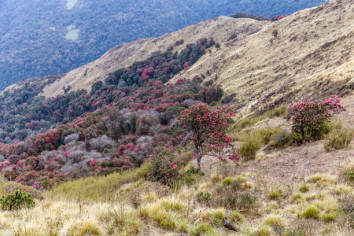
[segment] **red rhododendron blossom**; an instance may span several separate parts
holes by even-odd
[[[183,127],[185,130],[185,136],[190,136],[190,138],[193,142],[194,150],[195,152],[193,158],[197,160],[197,165],[200,169],[200,162],[203,156],[203,150],[207,148],[211,155],[218,153],[223,153],[236,163],[238,162],[239,158],[237,151],[238,150],[233,148],[231,137],[227,136],[226,133],[232,121],[232,117],[235,116],[235,111],[233,108],[225,106],[219,107],[211,107],[203,103],[199,103],[190,107],[183,112],[180,119],[183,123]],[[220,160],[224,161],[227,159],[221,156],[216,155]]]

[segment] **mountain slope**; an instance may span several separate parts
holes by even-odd
[[[266,26],[259,32],[250,36],[245,39],[222,45],[220,50],[210,56],[206,55],[188,70],[176,75],[174,81],[181,77],[189,77],[195,74],[205,74],[209,70],[211,74],[206,80],[214,80],[215,84],[220,84],[225,90],[227,94],[234,94],[238,105],[244,108],[245,113],[249,113],[256,107],[259,111],[284,102],[291,102],[305,98],[317,98],[334,94],[342,95],[350,94],[353,89],[354,57],[354,0],[344,0],[331,2],[312,9],[303,10],[279,21]],[[276,30],[278,34],[276,38],[274,35]]]
[[[174,51],[180,51],[186,44],[193,43],[201,38],[209,38],[213,37],[216,42],[227,42],[228,38],[233,34],[237,34],[239,38],[244,38],[253,33],[259,30],[265,25],[270,23],[265,21],[257,21],[250,19],[236,19],[228,17],[220,17],[193,25],[179,31],[164,35],[158,38],[144,39],[120,45],[114,48],[109,51],[99,59],[89,64],[76,69],[64,75],[62,79],[46,87],[43,91],[42,95],[46,97],[53,97],[64,93],[62,86],[71,86],[71,91],[75,91],[81,89],[85,89],[90,90],[93,83],[104,80],[111,73],[121,68],[126,67],[132,64],[136,61],[144,60],[151,56],[154,52],[161,51],[166,51],[172,44],[174,47]],[[184,44],[176,47],[176,42],[180,40],[184,40]]]
[[[181,1],[163,0],[139,0],[133,1],[121,0],[117,1],[107,0],[65,0],[53,1],[3,0],[0,5],[0,90],[17,81],[23,79],[63,73],[96,59],[106,51],[120,43],[136,40],[141,38],[154,37],[183,28],[183,27],[221,15],[228,15],[241,11],[254,14],[263,14],[269,16],[280,14],[288,14],[307,7],[311,7],[320,4],[324,0],[253,0],[249,1],[207,0],[185,0]]]

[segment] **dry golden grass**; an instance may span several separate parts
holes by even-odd
[[[252,105],[259,109],[267,109],[270,104],[288,100],[292,102],[305,97],[313,96],[318,97],[333,94],[351,94],[352,75],[354,70],[354,56],[351,50],[354,34],[353,28],[354,22],[352,11],[353,0],[344,0],[342,1],[333,1],[316,8],[303,10],[277,22],[264,26],[262,30],[242,40],[230,43],[222,44],[220,49],[211,56],[207,55],[203,57],[187,71],[183,71],[173,79],[190,78],[197,74],[205,74],[209,69],[210,75],[205,80],[211,80],[217,77],[215,84],[220,84],[225,90],[227,96],[235,92],[238,106],[242,106],[241,115],[247,115],[253,112]],[[272,32],[276,29],[280,33],[275,39]]]

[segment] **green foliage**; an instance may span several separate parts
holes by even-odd
[[[192,167],[191,167],[183,174],[182,181],[182,182],[188,186],[190,186],[196,183],[197,183],[198,179],[200,178],[201,172],[199,169]]]
[[[263,226],[253,232],[252,233],[251,235],[254,236],[270,236],[272,235],[271,233],[271,229],[270,231],[269,227]]]
[[[268,196],[268,199],[272,200],[276,200],[282,197],[282,195],[280,191],[272,191],[268,194],[267,198]]]
[[[196,196],[196,200],[201,203],[209,203],[211,200],[211,194],[206,192],[199,192]]]
[[[231,213],[232,219],[233,219],[241,223],[243,223],[245,218],[244,215],[237,211],[232,211]]]
[[[331,222],[335,220],[337,218],[338,214],[335,212],[331,212],[327,214],[324,214],[320,217],[324,220],[323,221],[327,222]]]
[[[214,224],[221,226],[223,222],[223,218],[225,217],[225,211],[222,209],[218,209],[211,211],[210,216],[211,214],[211,218]]]
[[[233,183],[233,178],[231,177],[227,177],[223,179],[222,183],[224,186],[228,186],[231,185],[232,181]]]
[[[306,185],[302,185],[299,189],[299,191],[304,193],[309,191],[309,186],[305,184]]]
[[[35,202],[32,199],[31,194],[17,190],[12,194],[8,194],[1,197],[0,202],[3,211],[4,210],[18,210],[24,208],[32,208],[35,206]]]
[[[318,219],[320,215],[320,212],[318,208],[314,206],[309,206],[302,214],[303,217],[306,218]]]
[[[207,223],[201,223],[191,229],[190,232],[191,235],[194,236],[209,235],[213,235],[214,233],[214,231],[211,225]]]

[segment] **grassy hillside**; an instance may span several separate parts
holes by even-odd
[[[33,209],[19,210],[14,215],[4,211],[0,212],[2,228],[0,230],[1,235],[175,235],[331,235],[353,235],[352,209],[353,199],[353,143],[346,149],[326,152],[324,148],[324,139],[299,146],[287,146],[258,152],[256,160],[241,161],[237,167],[230,163],[224,163],[210,156],[204,157],[202,163],[203,174],[189,171],[195,164],[195,160],[186,163],[183,170],[185,175],[174,189],[164,188],[161,184],[145,182],[145,176],[151,165],[146,164],[137,169],[118,174],[85,178],[60,185],[44,193],[42,200],[36,200],[37,206]],[[262,124],[267,123],[269,128],[287,129],[287,122],[283,114],[278,118],[258,117],[259,122],[248,127],[248,131],[257,131]],[[237,232],[230,231],[223,227],[222,222],[223,217],[227,217],[236,228]],[[232,135],[241,135],[245,130],[236,129]],[[176,157],[183,161],[185,153]]]
[[[183,27],[221,15],[228,15],[241,11],[254,14],[262,14],[269,16],[280,14],[288,14],[304,8],[317,5],[324,0],[311,1],[307,0],[289,0],[285,1],[275,0],[268,1],[262,0],[242,1],[242,2],[206,0],[180,1],[148,1],[144,0],[134,1],[121,0],[117,1],[103,0],[99,1],[65,0],[53,1],[4,0],[0,4],[0,90],[22,79],[64,73],[96,59],[109,49],[120,43],[136,40],[141,38],[154,37],[183,28]]]
[[[297,99],[326,97],[333,93],[342,96],[352,93],[353,87],[353,81],[352,77],[354,65],[353,45],[354,37],[354,29],[353,0],[344,0],[342,1],[332,1],[312,9],[303,10],[281,20],[263,27],[262,30],[244,39],[238,40],[232,40],[221,45],[221,49],[212,55],[203,57],[187,71],[183,71],[175,77],[172,83],[179,78],[188,77],[195,74],[206,75],[206,80],[222,86],[227,94],[232,96],[244,114],[248,114],[257,111],[266,110],[279,104]]]
[[[274,23],[227,17],[216,18],[155,39],[147,39],[125,44],[111,50],[100,59],[68,74],[21,82],[2,93],[0,103],[1,138],[10,144],[0,144],[0,235],[182,235],[310,236],[315,235],[353,235],[354,163],[354,130],[353,57],[351,53],[353,42],[353,0],[337,0],[312,9],[301,11]],[[224,225],[225,217],[235,226],[236,231],[228,230]],[[30,193],[32,198],[21,194],[17,190]]]

